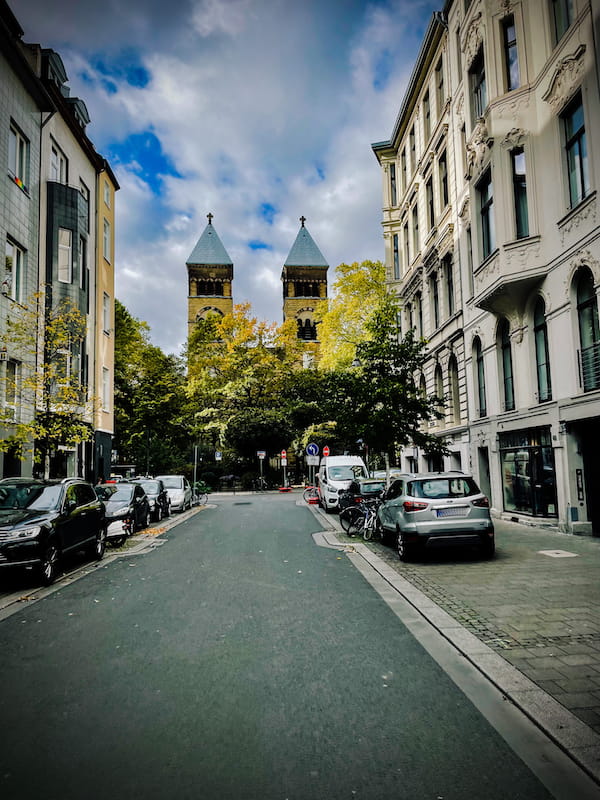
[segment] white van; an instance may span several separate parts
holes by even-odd
[[[338,510],[338,492],[348,488],[352,480],[358,477],[369,478],[368,473],[362,457],[346,455],[344,456],[328,456],[321,459],[318,477],[318,489],[319,505],[328,512]]]

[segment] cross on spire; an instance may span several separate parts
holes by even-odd
[[[208,213],[207,217],[209,221],[209,225],[212,225],[212,219],[214,215],[213,214],[209,212],[209,215]]]
[[[303,216],[300,217],[301,225],[303,228],[304,226],[304,222],[305,224],[306,218]]]

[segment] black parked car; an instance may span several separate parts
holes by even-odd
[[[367,499],[381,498],[386,485],[385,479],[365,479],[356,479],[352,481],[347,489],[340,491],[338,503],[340,512],[345,508],[349,506],[358,504]]]
[[[124,543],[129,535],[148,526],[150,518],[150,507],[148,499],[141,484],[120,482],[112,484],[102,484],[95,487],[95,491],[105,508],[107,526],[107,538],[109,543],[118,546]]]
[[[53,582],[58,572],[60,560],[63,554],[85,549],[91,557],[100,560],[104,554],[106,542],[106,525],[104,509],[90,484],[80,479],[65,479],[61,481],[46,481],[27,478],[7,478],[0,481],[0,567],[17,567],[32,568],[37,571],[42,582],[47,585]]]
[[[150,507],[151,517],[154,521],[160,521],[164,518],[168,517],[170,513],[170,499],[162,480],[158,479],[137,479],[133,482],[140,484],[147,495]]]

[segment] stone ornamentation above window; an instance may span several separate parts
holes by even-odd
[[[474,17],[467,30],[463,46],[464,58],[467,69],[470,69],[483,41],[484,35],[484,23],[482,13],[478,12]]]
[[[582,43],[573,54],[564,58],[559,62],[551,80],[548,89],[541,98],[546,102],[558,113],[579,86],[581,77],[584,71],[586,46]]]
[[[523,146],[527,138],[528,132],[521,128],[512,128],[504,137],[501,143],[501,148],[508,150],[512,150]]]

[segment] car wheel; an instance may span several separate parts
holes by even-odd
[[[92,558],[99,561],[103,558],[106,549],[107,533],[105,527],[101,527],[98,531],[94,542],[91,548],[91,554]]]
[[[147,529],[150,523],[150,512],[151,511],[147,510],[142,517],[140,529]]]
[[[60,558],[59,550],[54,543],[49,543],[46,547],[42,556],[40,568],[40,575],[43,585],[49,585],[53,583],[58,573],[58,569]]]
[[[404,536],[400,531],[398,531],[397,538],[397,550],[400,561],[405,563],[411,561],[414,554],[414,546],[408,545]]]

